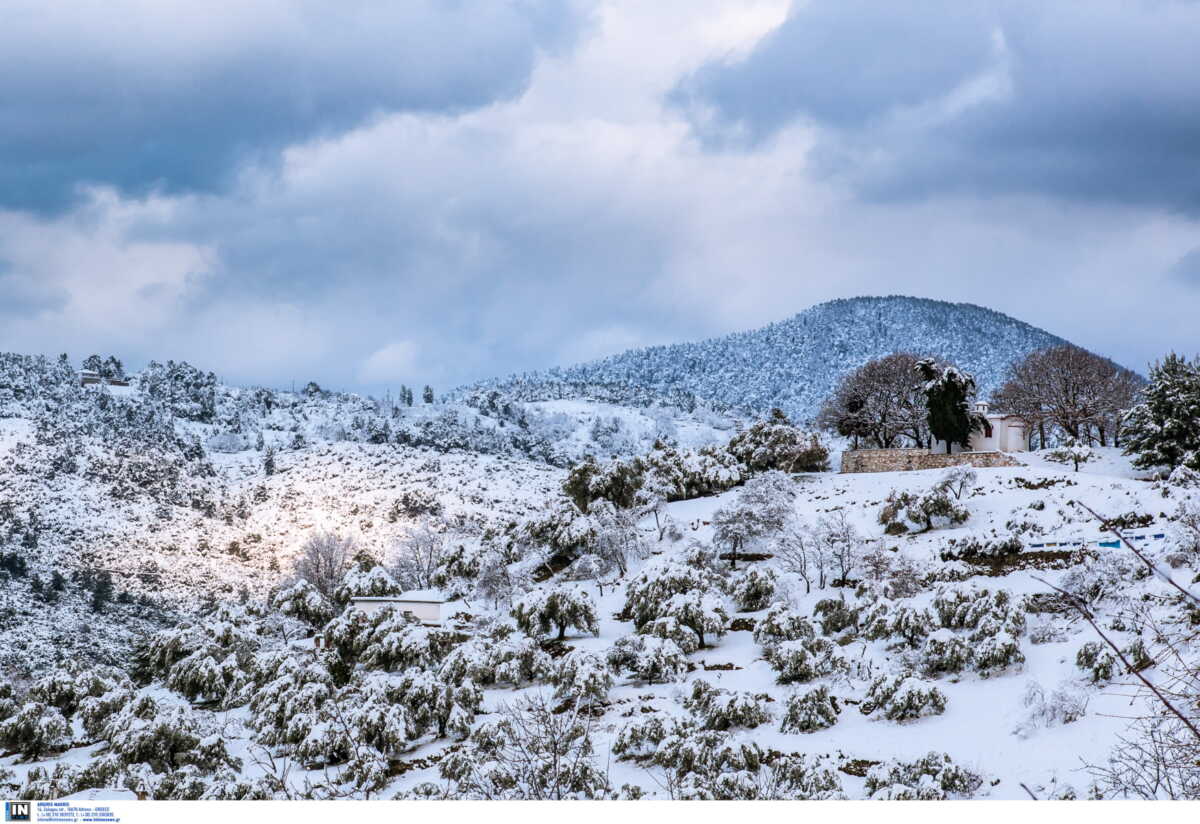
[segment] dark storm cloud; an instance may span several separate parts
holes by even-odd
[[[126,194],[223,190],[244,164],[270,162],[282,147],[314,137],[339,133],[378,115],[399,110],[452,113],[512,97],[525,89],[539,49],[554,51],[572,41],[584,18],[579,4],[523,0],[464,2],[429,0],[395,3],[293,1],[271,4],[102,4],[47,4],[40,1],[6,9],[0,33],[0,206],[45,212],[69,207],[81,184],[106,184]]]
[[[794,8],[787,21],[738,62],[710,62],[680,82],[669,99],[687,111],[708,147],[757,146],[793,121],[817,126],[819,138],[812,160],[819,172],[851,182],[861,194],[879,199],[902,199],[948,192],[971,194],[1029,193],[1160,206],[1196,214],[1200,209],[1200,3],[1163,0],[1136,3],[1103,1],[1085,4],[1004,2],[922,3],[817,0]]]

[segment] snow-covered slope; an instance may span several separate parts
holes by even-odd
[[[1001,386],[1007,366],[1034,350],[1064,343],[1063,339],[1006,315],[979,306],[900,296],[841,299],[814,306],[787,320],[758,329],[702,341],[632,350],[597,361],[483,384],[516,393],[536,392],[542,386],[564,387],[595,385],[620,386],[660,392],[685,392],[734,407],[763,410],[778,406],[798,421],[812,419],[840,376],[873,358],[901,351],[941,357],[975,374],[983,396]]]
[[[401,697],[415,671],[430,677],[464,665],[485,679],[471,728],[534,718],[540,701],[557,708],[542,720],[570,738],[560,743],[596,771],[585,795],[599,792],[650,797],[908,797],[1085,797],[1099,778],[1084,765],[1102,766],[1133,718],[1156,713],[1131,674],[1080,665],[1080,651],[1099,637],[1050,587],[1083,593],[1109,637],[1126,650],[1145,645],[1148,677],[1166,681],[1176,665],[1162,643],[1186,635],[1188,611],[1165,582],[1144,573],[1127,549],[1102,546],[1113,538],[1081,505],[1137,525],[1128,530],[1154,558],[1169,559],[1169,574],[1186,586],[1200,562],[1176,543],[1178,506],[1200,504],[1194,491],[1139,480],[1116,450],[1102,450],[1101,459],[1074,474],[1033,455],[1025,466],[982,470],[960,493],[967,520],[916,534],[886,535],[877,518],[892,492],[925,493],[945,476],[941,471],[843,475],[819,472],[794,477],[791,517],[801,531],[835,518],[857,533],[856,586],[804,581],[786,563],[776,537],[757,546],[766,556],[733,569],[711,556],[715,524],[743,491],[668,504],[664,513],[678,528],[659,533],[650,517],[641,523],[646,547],[623,577],[570,581],[570,568],[513,596],[533,604],[542,593],[571,590],[594,605],[595,634],[570,627],[564,641],[506,633],[510,604],[474,596],[454,635],[463,655],[389,673],[365,663],[338,694],[367,711],[390,689]],[[240,768],[205,767],[194,774],[195,792],[221,797],[315,793],[317,797],[401,797],[499,793],[518,798],[545,791],[519,784],[501,792],[462,764],[487,772],[504,728],[477,739],[408,721],[408,740],[377,763],[354,760],[331,767],[308,764],[262,742],[270,702],[252,695],[290,694],[292,674],[255,687],[258,669],[287,659],[311,673],[332,664],[254,598],[247,607],[216,613],[201,637],[220,638],[231,619],[252,642],[258,658],[228,685],[228,708],[189,702],[159,681],[135,690],[199,736],[215,730]],[[389,504],[401,490],[425,488],[479,526],[550,500],[563,473],[496,458],[453,459],[371,445],[342,444],[282,457],[278,473],[262,480],[251,457],[228,456],[216,461],[217,477],[244,490],[253,503],[232,534],[261,533],[248,567],[263,575],[306,530],[327,526],[358,531],[368,542],[389,529]],[[614,659],[614,649],[639,636],[628,612],[635,585],[684,568],[711,581],[706,604],[726,615],[700,648],[684,654],[679,672],[648,680]],[[0,765],[36,793],[78,791],[99,764],[120,763],[121,744],[87,743],[50,759],[3,758]],[[780,642],[760,633],[772,614],[794,615],[817,639],[798,654],[840,663],[781,683]],[[891,719],[897,699],[880,699],[879,685],[905,679],[903,688],[939,694],[942,705]],[[426,649],[439,632],[401,625],[372,641],[356,641],[353,649]],[[835,711],[815,729],[800,733],[785,721],[793,704],[816,691]],[[222,574],[222,565],[195,551],[172,556],[174,578]],[[1005,540],[1018,544],[1000,559],[967,563],[948,554]],[[597,661],[612,683],[562,680],[560,666]],[[748,575],[775,579],[762,604],[738,610]],[[849,627],[824,626],[825,604],[840,603],[856,616]],[[652,736],[656,725],[676,725],[664,743],[630,745],[633,728]],[[300,729],[317,721],[320,711],[298,703],[287,722]],[[734,751],[769,759],[751,770],[721,760]],[[182,792],[169,776],[144,771],[163,796]],[[576,689],[600,690],[583,715],[571,697]],[[507,650],[523,650],[527,676],[501,661]],[[964,660],[938,654],[934,642],[961,647]],[[335,640],[350,626],[342,616],[323,631]],[[37,769],[70,764],[52,784]],[[676,746],[695,753],[681,774]],[[1192,662],[1197,650],[1184,644],[1173,652]],[[581,734],[589,741],[590,757],[574,750]],[[979,655],[1012,645],[988,665]],[[174,536],[170,520],[148,530]],[[195,519],[179,531],[214,529]],[[791,779],[771,772],[786,762]],[[5,443],[21,435],[9,424]]]

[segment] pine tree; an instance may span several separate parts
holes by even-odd
[[[1139,468],[1166,467],[1172,470],[1182,466],[1195,470],[1200,469],[1200,357],[1191,362],[1172,352],[1161,362],[1155,364],[1150,371],[1150,383],[1141,391],[1141,402],[1131,409],[1124,421],[1125,454],[1134,455],[1133,466]]]
[[[934,438],[945,442],[947,455],[955,444],[969,450],[971,433],[982,427],[981,418],[970,411],[969,402],[975,391],[975,381],[971,375],[952,366],[939,369],[934,359],[923,359],[916,364],[916,371],[924,383],[922,388],[926,397],[929,429]]]
[[[103,363],[101,369],[101,374],[105,379],[112,380],[124,380],[126,376],[122,362],[114,356],[110,355]]]
[[[93,354],[84,359],[82,366],[83,370],[93,372],[100,374],[103,368],[103,361],[98,354]]]
[[[423,401],[427,404],[432,404],[434,401],[434,390],[430,385],[426,385],[423,390]]]
[[[263,468],[265,476],[271,476],[276,473],[275,452],[275,448],[272,446],[266,449],[263,460]]]
[[[91,607],[94,612],[103,612],[113,596],[113,583],[111,575],[108,571],[102,571],[95,579],[92,595]]]

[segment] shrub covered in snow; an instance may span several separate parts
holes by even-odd
[[[1113,553],[1109,552],[1090,559],[1086,563],[1072,568],[1064,576],[1060,585],[1063,590],[1090,605],[1094,605],[1107,598],[1115,596],[1127,587],[1134,577],[1136,571],[1135,560],[1131,560],[1125,553]]]
[[[818,759],[802,755],[767,754],[754,743],[741,741],[722,731],[701,729],[694,722],[681,720],[660,712],[630,723],[617,734],[612,751],[620,758],[638,758],[642,764],[662,771],[664,784],[671,798],[704,800],[803,799],[844,798],[839,777]]]
[[[892,640],[894,646],[906,646],[910,648],[918,648],[929,634],[937,628],[936,620],[926,609],[913,607],[902,604],[897,605],[884,601],[879,601],[866,611],[863,621],[863,636],[869,640]]]
[[[1076,666],[1089,674],[1093,683],[1105,683],[1113,678],[1117,664],[1117,659],[1107,647],[1099,642],[1089,641],[1082,645],[1076,656]]]
[[[693,682],[691,695],[684,700],[684,707],[694,715],[703,729],[726,730],[736,727],[752,728],[767,722],[771,718],[765,703],[769,697],[764,694],[754,694],[715,687],[701,678]]]
[[[687,663],[683,653],[677,644],[670,640],[649,636],[634,635],[621,638],[608,650],[606,657],[610,666],[617,671],[628,673],[633,679],[650,683],[660,683],[679,680],[687,671]]]
[[[825,635],[835,635],[847,629],[858,625],[858,611],[856,606],[849,604],[842,598],[831,598],[818,601],[814,607],[814,613],[817,617],[822,631]]]
[[[967,584],[941,587],[936,594],[932,606],[944,628],[972,630],[969,637],[973,642],[1005,631],[1016,638],[1023,634],[1026,624],[1024,600],[1015,600],[1007,590],[992,591]]]
[[[45,755],[65,749],[70,744],[70,730],[66,720],[57,708],[37,701],[26,702],[14,715],[0,723],[0,743],[4,749],[17,752],[27,759],[36,760]]]
[[[440,775],[448,782],[444,797],[501,800],[556,800],[605,798],[609,793],[608,777],[596,762],[590,718],[576,709],[557,714],[541,696],[525,699],[503,709],[497,718],[487,720],[473,731],[462,749],[448,753],[439,764]]]
[[[827,687],[823,685],[791,695],[788,699],[780,728],[782,732],[809,733],[833,726],[837,722],[840,709],[835,698],[829,694]]]
[[[903,673],[895,676],[882,676],[874,680],[869,687],[864,701],[860,708],[866,714],[877,712],[884,718],[897,721],[912,720],[927,716],[941,714],[945,711],[946,699],[943,693],[927,681]]]
[[[1048,695],[1037,681],[1029,681],[1023,699],[1023,704],[1027,709],[1027,714],[1014,730],[1014,734],[1022,738],[1028,738],[1041,728],[1073,723],[1086,715],[1087,697],[1069,682],[1064,682]]]
[[[765,614],[759,618],[754,628],[753,637],[755,643],[765,647],[784,641],[811,639],[815,637],[815,632],[809,620],[801,613],[793,610],[783,603],[778,602],[771,605]]]
[[[975,668],[982,676],[987,677],[1011,668],[1019,666],[1025,662],[1025,656],[1016,637],[1008,632],[1001,632],[978,641],[974,653]]]
[[[745,612],[755,612],[766,608],[775,594],[777,582],[775,573],[769,568],[751,567],[740,574],[732,582],[730,594],[738,611]]]
[[[967,522],[970,512],[952,500],[948,490],[939,485],[924,494],[914,494],[906,490],[898,491],[894,490],[890,493],[878,515],[878,520],[888,534],[900,534],[916,528],[924,533],[940,526],[954,526]]]
[[[574,650],[555,662],[549,680],[555,687],[555,698],[565,700],[570,700],[578,707],[589,707],[604,703],[613,684],[613,675],[606,661],[600,656],[593,652],[581,650]]]
[[[974,657],[973,650],[966,640],[947,629],[940,629],[928,636],[920,654],[921,669],[928,675],[936,675],[944,673],[957,673],[970,666]]]
[[[982,786],[983,780],[981,776],[954,763],[948,754],[931,752],[927,756],[914,762],[888,761],[871,767],[866,776],[866,791],[872,798],[890,800],[939,800],[953,798],[969,798]]]
[[[835,644],[824,638],[815,638],[782,642],[764,651],[764,657],[777,672],[777,683],[783,684],[807,682],[817,678],[848,671],[848,663],[845,657]]]

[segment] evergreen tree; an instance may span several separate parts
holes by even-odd
[[[266,449],[263,460],[263,468],[265,476],[271,476],[276,473],[275,452],[275,448],[272,446]]]
[[[1124,422],[1126,435],[1125,454],[1134,455],[1133,465],[1138,468],[1166,467],[1172,470],[1182,466],[1195,470],[1200,469],[1200,357],[1191,362],[1172,352],[1161,362],[1155,364],[1150,371],[1150,383],[1141,391],[1141,401],[1127,415]]]
[[[423,401],[427,404],[432,404],[434,401],[434,391],[430,385],[426,385],[423,390]]]
[[[101,376],[108,380],[124,380],[126,376],[122,362],[114,356],[110,355],[103,363],[100,370]]]
[[[94,584],[92,594],[91,607],[94,612],[103,612],[108,604],[112,599],[114,590],[111,574],[107,571],[102,571],[96,578]]]
[[[916,370],[923,382],[922,389],[926,398],[929,430],[935,439],[945,442],[947,455],[951,452],[954,444],[968,450],[971,433],[982,427],[981,417],[970,411],[970,400],[975,392],[975,381],[971,375],[952,366],[946,366],[940,369],[934,359],[923,359],[916,364]]]
[[[82,369],[100,374],[103,368],[103,361],[98,354],[92,354],[83,361]]]

